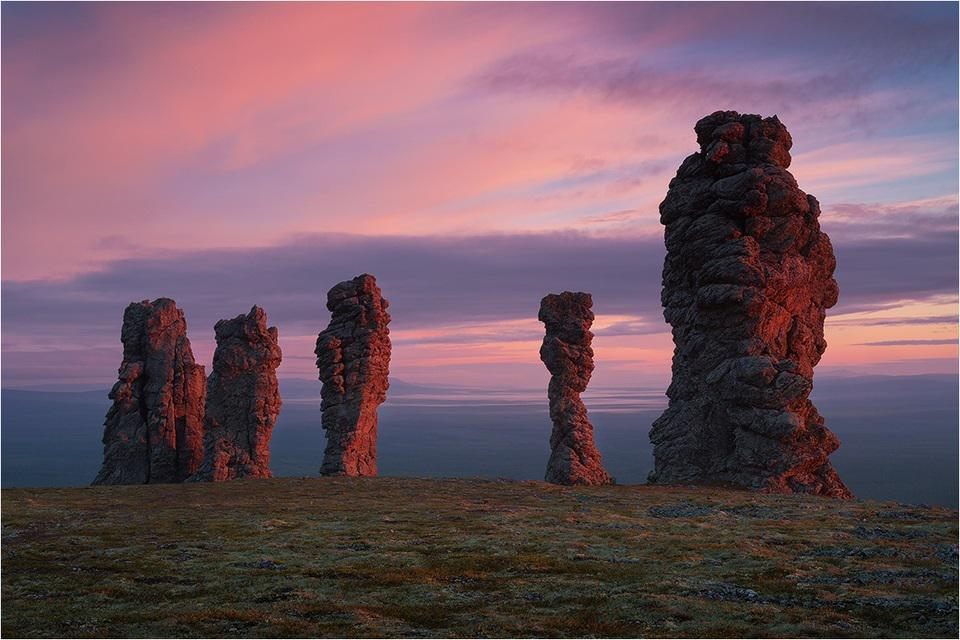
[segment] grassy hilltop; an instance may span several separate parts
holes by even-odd
[[[949,510],[881,503],[762,495],[727,490],[645,487],[563,488],[542,483],[472,480],[310,478],[202,484],[52,489],[3,489],[2,635],[7,636],[702,636],[957,636],[957,512]]]

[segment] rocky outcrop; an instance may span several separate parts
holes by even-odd
[[[791,136],[778,119],[719,111],[699,121],[695,127],[700,150],[683,161],[660,208],[667,252],[664,265],[662,298],[665,320],[671,325],[675,346],[668,408],[654,424],[650,434],[654,447],[655,467],[650,480],[659,483],[706,483],[729,484],[781,493],[801,492],[834,497],[851,496],[827,458],[840,444],[808,398],[812,387],[813,371],[826,346],[823,335],[825,311],[836,303],[839,289],[833,278],[835,259],[829,238],[820,229],[818,200],[802,192],[789,172]]]
[[[546,333],[540,350],[540,357],[551,374],[548,390],[549,407],[553,428],[550,440],[551,450],[545,478],[547,482],[565,485],[596,485],[611,484],[612,480],[602,466],[600,454],[594,443],[592,426],[580,396],[586,389],[594,369],[591,326],[594,318],[591,294],[564,292],[560,294],[549,294],[542,299],[538,317],[544,324]]]
[[[388,303],[382,296],[373,276],[364,274],[349,281],[341,282],[328,292],[327,307],[332,313],[331,323],[318,337],[315,350],[320,379],[323,383],[321,395],[322,424],[327,436],[327,444],[320,474],[325,475],[354,476],[377,475],[376,443],[377,439],[377,408],[386,398],[391,348],[388,325],[391,316],[387,313]]]
[[[249,313],[230,320],[220,320],[215,326],[217,346],[213,361],[213,369],[207,382],[205,447],[203,465],[193,480],[223,481],[245,477],[270,478],[270,440],[281,406],[276,371],[282,358],[276,327],[267,328],[267,315],[261,307],[254,306]]]
[[[107,413],[103,438],[105,459],[93,484],[128,484],[181,482],[195,472],[201,464],[203,452],[203,420],[205,389],[204,367],[195,363],[187,335],[184,315],[172,299],[162,298],[130,304],[125,310],[121,336],[123,347],[123,360],[119,370],[119,379],[109,394],[113,404]]]

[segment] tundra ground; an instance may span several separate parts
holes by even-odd
[[[383,478],[290,478],[209,484],[121,486],[68,489],[3,489],[2,635],[6,637],[470,636],[617,637],[666,636],[957,637],[957,512],[946,509],[792,496],[775,496],[720,489],[623,486],[568,488],[533,482]]]

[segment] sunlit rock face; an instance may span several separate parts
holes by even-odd
[[[603,467],[600,454],[594,443],[592,426],[580,396],[586,389],[594,368],[591,325],[594,319],[591,294],[564,292],[560,294],[549,294],[542,299],[538,317],[545,326],[545,335],[540,351],[540,357],[551,374],[548,390],[549,407],[553,428],[550,440],[551,452],[545,477],[547,482],[566,485],[597,485],[610,484],[612,480]]]
[[[664,264],[662,298],[665,320],[671,325],[675,345],[668,407],[650,431],[656,464],[649,480],[659,483],[705,483],[728,484],[781,493],[799,492],[842,498],[852,496],[827,459],[840,444],[808,398],[812,385],[814,368],[826,348],[823,333],[825,311],[837,302],[838,288],[833,276],[835,260],[829,237],[820,230],[818,200],[802,192],[789,172],[791,136],[778,119],[720,111],[700,120],[695,127],[700,150],[683,161],[660,208],[667,252]]]
[[[93,484],[129,484],[181,482],[198,470],[203,456],[203,421],[205,390],[204,367],[195,363],[187,335],[185,317],[172,299],[161,299],[130,304],[125,310],[122,329],[123,360],[119,370],[119,379],[109,394],[113,404],[107,413],[103,438],[105,460]]]
[[[386,398],[391,350],[388,325],[391,317],[387,312],[388,305],[372,275],[364,274],[349,281],[339,283],[328,292],[327,307],[333,314],[329,326],[318,335],[315,352],[320,379],[323,383],[321,395],[322,425],[327,435],[327,444],[320,473],[324,475],[347,476],[372,476],[377,474],[377,408]]]
[[[254,306],[249,313],[229,320],[220,320],[215,326],[217,346],[213,361],[213,369],[207,382],[205,447],[203,465],[193,480],[223,481],[245,477],[270,478],[270,442],[275,422],[280,412],[281,402],[276,373],[282,358],[276,327],[267,327],[267,316],[262,308]]]

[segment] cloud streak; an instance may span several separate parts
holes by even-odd
[[[905,339],[903,340],[892,340],[860,343],[861,346],[886,347],[893,346],[930,346],[957,345],[957,339]]]
[[[847,319],[839,318],[834,318],[831,324],[862,327],[871,326],[892,326],[915,325],[957,325],[960,320],[956,314],[952,315],[923,316],[899,317],[871,318],[864,318],[860,317]]]

